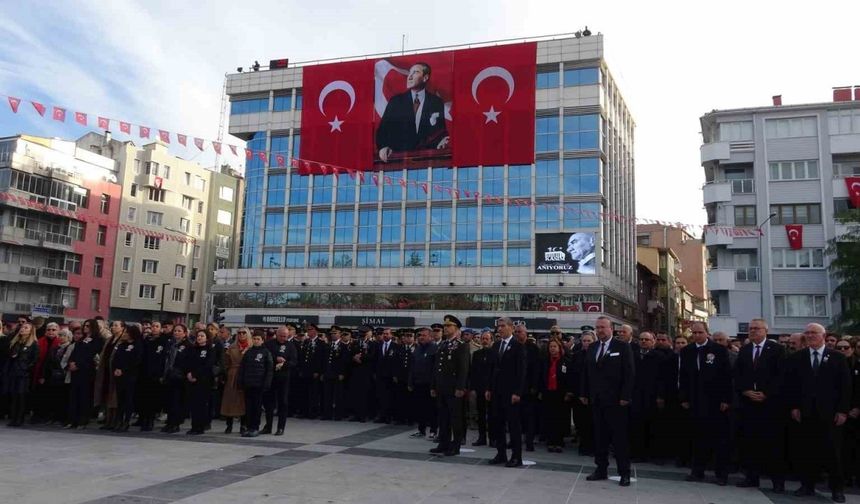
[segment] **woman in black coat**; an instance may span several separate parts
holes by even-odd
[[[188,384],[188,394],[191,417],[191,428],[186,434],[193,435],[203,434],[210,419],[209,412],[211,389],[215,373],[216,359],[216,353],[208,341],[207,331],[199,330],[196,334],[194,346],[191,347],[185,361],[185,371]]]
[[[127,432],[132,414],[134,410],[134,394],[143,353],[140,328],[136,325],[128,325],[120,338],[119,342],[114,350],[111,360],[111,369],[115,380],[117,395],[117,425],[114,432]]]
[[[17,334],[10,343],[10,355],[6,365],[4,385],[10,401],[10,420],[8,425],[15,427],[22,425],[27,408],[27,397],[30,391],[33,378],[32,373],[38,358],[38,348],[35,331],[32,325],[28,322],[21,325]]]
[[[46,389],[54,392],[52,401],[46,405],[47,409],[49,425],[57,423],[64,426],[67,414],[68,406],[69,387],[66,379],[67,375],[64,360],[66,355],[70,350],[71,334],[65,329],[59,331],[56,337],[60,342],[58,347],[49,350],[42,372]]]
[[[93,393],[96,365],[96,359],[101,349],[100,338],[94,337],[87,328],[90,322],[93,326],[95,321],[87,321],[82,328],[77,329],[72,333],[73,340],[71,353],[68,358],[67,369],[70,378],[67,422],[66,429],[86,428],[93,405]]]
[[[563,346],[560,340],[554,338],[548,342],[546,356],[542,360],[538,380],[542,408],[542,416],[548,451],[561,453],[564,433],[570,422],[570,410],[565,401],[568,382],[568,376],[573,370],[568,367],[564,357]]]
[[[163,380],[165,388],[167,411],[167,422],[160,432],[169,433],[175,433],[180,431],[180,426],[184,421],[187,409],[186,392],[185,360],[190,352],[191,344],[188,338],[187,327],[183,324],[176,324],[173,329],[173,337],[169,341],[166,351],[166,357]]]
[[[240,388],[244,390],[248,431],[241,435],[245,437],[257,437],[259,429],[262,407],[262,394],[269,389],[273,375],[273,358],[271,354],[263,345],[263,335],[254,334],[252,340],[252,347],[247,350],[243,357],[239,372],[238,383]]]

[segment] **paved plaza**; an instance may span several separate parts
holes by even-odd
[[[683,482],[687,470],[639,463],[634,469],[635,482],[626,490],[613,481],[593,483],[584,480],[593,468],[592,460],[571,453],[551,454],[541,448],[524,456],[535,464],[517,470],[487,465],[495,450],[483,447],[456,457],[435,457],[426,452],[434,445],[426,440],[410,438],[411,428],[370,424],[290,420],[283,437],[265,436],[251,439],[222,434],[223,422],[214,422],[212,433],[196,437],[155,433],[106,433],[92,428],[85,431],[65,431],[52,427],[12,428],[0,427],[0,503],[95,503],[182,504],[255,503],[337,504],[344,503],[394,504],[399,503],[554,503],[730,503],[735,504],[829,502],[829,494],[820,486],[817,498],[801,499],[772,492]],[[860,502],[857,489],[849,489],[848,502]],[[788,483],[791,491],[798,483]],[[738,474],[729,481],[739,481]]]

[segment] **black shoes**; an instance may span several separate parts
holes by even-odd
[[[259,431],[259,434],[262,435],[267,435],[272,434],[272,430],[271,425],[265,425],[263,429]]]
[[[283,436],[284,434],[284,429],[280,428],[275,432],[275,436]]]
[[[773,492],[777,494],[781,494],[785,493],[785,487],[784,482],[783,482],[778,481],[773,483]]]
[[[491,465],[495,465],[506,464],[508,461],[504,458],[500,456],[497,455],[497,456],[490,460],[489,463]]]
[[[198,430],[192,429],[188,431],[185,433],[188,435],[201,435],[205,432],[202,430]]]
[[[505,465],[506,467],[511,468],[521,467],[523,466],[522,459],[512,458]]]
[[[607,473],[599,470],[596,470],[585,479],[588,481],[597,481],[606,480],[609,478],[608,477]]]
[[[225,430],[224,433],[225,434],[231,434],[233,431],[233,427],[232,425],[228,425]]]
[[[624,487],[629,487],[631,483],[630,476],[628,475],[622,475],[624,476],[620,476],[619,485],[619,486]]]
[[[794,497],[814,496],[815,492],[814,488],[803,485],[800,488],[793,492]]]
[[[833,502],[840,503],[845,503],[846,499],[844,494],[840,492],[833,492],[831,497],[833,501]]]
[[[457,448],[452,448],[447,450],[444,452],[444,456],[455,456],[460,455],[460,451],[459,447],[455,447]]]
[[[436,447],[429,450],[429,453],[434,454],[444,454],[447,450],[441,447]]]

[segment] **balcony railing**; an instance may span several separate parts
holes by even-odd
[[[736,268],[735,273],[735,277],[736,281],[741,282],[756,282],[760,281],[759,274],[759,267],[746,267],[744,268]]]
[[[754,179],[731,179],[732,187],[732,194],[751,194],[755,192]]]
[[[31,240],[41,241],[43,238],[43,234],[37,230],[33,229],[25,229],[25,238]]]
[[[56,280],[68,280],[68,271],[51,268],[44,267],[40,269],[39,274],[42,277],[51,279]]]
[[[67,246],[70,246],[72,242],[72,237],[64,234],[54,233],[49,232],[45,234],[44,240],[47,242],[54,243]]]
[[[39,273],[39,268],[35,267],[22,265],[21,267],[20,265],[20,274],[24,276],[37,276]]]

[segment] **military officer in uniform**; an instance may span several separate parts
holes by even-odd
[[[460,454],[460,443],[464,436],[462,432],[464,409],[470,362],[469,348],[460,338],[461,321],[452,315],[445,315],[443,325],[446,338],[439,347],[431,386],[431,396],[436,398],[439,415],[439,430],[437,438],[438,446],[430,450],[431,453],[452,456]]]
[[[351,361],[350,365],[351,369],[348,386],[352,412],[350,421],[365,422],[369,413],[368,409],[373,395],[372,381],[373,365],[371,359],[374,351],[373,328],[366,326],[360,326],[357,331],[357,338],[350,347]]]
[[[347,363],[345,359],[348,349],[348,340],[345,345],[341,340],[341,334],[347,334],[349,331],[342,331],[338,326],[333,326],[331,330],[332,338],[328,348],[325,370],[322,376],[323,388],[322,420],[341,420],[344,409],[344,394]]]
[[[411,424],[414,413],[414,407],[412,399],[412,391],[408,381],[415,351],[414,336],[414,331],[410,328],[400,330],[400,345],[398,348],[397,360],[393,377],[395,390],[395,419],[398,424]]]

